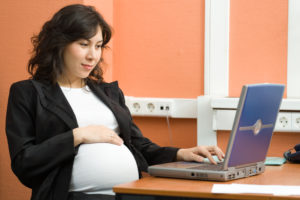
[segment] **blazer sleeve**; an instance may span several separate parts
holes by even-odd
[[[131,118],[131,141],[133,145],[138,151],[142,153],[148,164],[149,165],[159,164],[168,162],[172,162],[176,160],[177,150],[178,152],[179,148],[171,147],[161,147],[158,145],[154,143],[149,139],[143,136],[140,130],[136,125]],[[120,90],[119,94],[120,92],[119,98],[120,104],[129,114],[131,116],[130,112],[128,108],[125,103],[125,100],[123,92]]]
[[[73,158],[75,154],[72,130],[54,136],[40,143],[37,143],[35,135],[37,134],[35,128],[36,122],[36,113],[35,113],[38,102],[36,93],[32,85],[28,84],[15,83],[11,86],[9,96],[6,120],[6,131],[11,159],[11,166],[13,171],[23,184],[31,188],[41,184],[41,183],[53,169],[69,159]]]

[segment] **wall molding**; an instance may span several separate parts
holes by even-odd
[[[205,44],[204,67],[204,96],[198,98],[197,108],[198,112],[197,119],[197,145],[217,145],[216,131],[212,130],[213,122],[213,112],[210,105],[210,101],[211,97],[227,97],[229,93],[229,32],[230,0],[205,0]]]
[[[288,55],[287,62],[287,98],[300,98],[300,58],[299,54],[300,50],[300,25],[299,27],[300,19],[300,1],[298,0],[289,0],[289,6],[288,4],[289,9],[288,13],[288,52],[287,57]]]
[[[229,27],[230,5],[230,0],[205,0],[205,44],[204,67],[204,94],[211,96],[228,96],[229,86]]]

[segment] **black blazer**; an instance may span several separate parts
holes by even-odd
[[[32,189],[32,200],[44,200],[48,199],[63,200],[68,199],[68,190],[71,177],[73,161],[78,149],[74,147],[72,130],[78,127],[76,118],[69,104],[61,90],[58,84],[52,85],[33,80],[25,80],[13,84],[10,89],[7,111],[6,126],[6,130],[10,153],[12,170],[22,183],[26,186]],[[123,93],[119,88],[117,82],[96,84],[89,81],[87,84],[95,95],[105,103],[113,112],[118,122],[120,130],[120,136],[135,158],[139,169],[139,173],[147,170],[148,165],[156,164],[175,160],[178,149],[170,147],[160,147],[143,136],[138,128],[133,122],[129,111],[125,104]]]

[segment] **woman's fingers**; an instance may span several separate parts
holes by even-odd
[[[119,145],[119,146],[123,144],[123,140],[115,133],[112,132],[108,134],[108,138],[107,143],[116,144],[114,145]]]
[[[208,158],[211,163],[216,164],[217,164],[212,155],[216,155],[220,161],[223,160],[224,156],[224,154],[220,148],[216,146],[197,146],[197,147],[186,149],[180,149],[177,153],[177,160],[190,161],[202,162],[204,158]]]
[[[219,147],[215,146],[208,146],[207,148],[210,153],[210,154],[215,155],[217,156],[220,161],[222,161],[225,156],[225,155],[221,149]]]
[[[117,133],[116,133],[111,129],[104,126],[98,125],[94,126],[92,126],[82,127],[77,129],[77,132],[80,132],[80,134],[83,138],[82,143],[87,143],[85,144],[94,143],[109,143],[117,145],[121,145],[123,144],[123,140],[121,139]]]

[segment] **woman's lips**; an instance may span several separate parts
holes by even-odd
[[[94,66],[90,65],[82,64],[83,68],[87,70],[91,70],[93,67]]]

